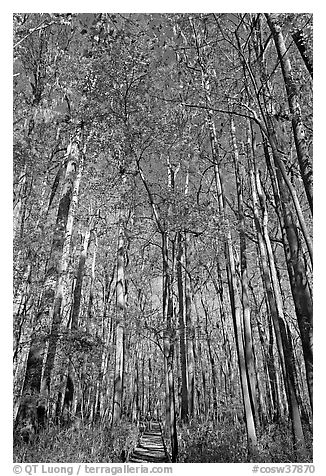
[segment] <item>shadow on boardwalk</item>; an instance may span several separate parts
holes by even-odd
[[[142,462],[153,463],[165,463],[169,462],[169,461],[164,445],[161,429],[159,423],[152,423],[150,428],[145,431],[142,436],[138,447],[134,449],[129,459],[129,463],[138,463]]]

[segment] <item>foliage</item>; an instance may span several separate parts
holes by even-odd
[[[286,422],[282,421],[277,424],[271,424],[266,426],[262,432],[259,439],[259,448],[258,446],[259,453],[257,462],[274,462],[279,463],[292,462],[296,462],[296,459],[290,425]],[[302,462],[312,462],[312,436],[311,429],[309,429],[307,425],[304,428],[304,432],[307,449],[307,460]]]
[[[312,222],[304,187],[285,82],[266,14],[14,14],[14,390],[16,412],[25,397],[40,391],[45,372],[53,414],[81,413],[86,420],[77,428],[47,426],[28,446],[17,442],[15,451],[25,462],[50,455],[59,461],[77,457],[82,461],[121,461],[137,440],[137,428],[123,420],[113,432],[94,423],[95,415],[110,420],[117,368],[117,329],[123,327],[121,369],[121,409],[125,418],[140,419],[155,408],[158,418],[165,414],[167,361],[170,356],[170,394],[175,393],[175,415],[182,415],[182,396],[187,394],[191,371],[194,378],[193,414],[217,416],[216,406],[229,411],[227,420],[178,423],[181,462],[205,461],[234,462],[247,461],[247,439],[244,420],[236,417],[243,411],[244,395],[240,370],[246,368],[246,378],[258,374],[250,392],[257,393],[257,411],[271,420],[275,413],[290,416],[285,377],[275,378],[283,369],[275,321],[285,319],[293,352],[288,359],[300,412],[311,418],[305,366],[307,353],[303,345],[310,328],[300,324],[300,306],[309,298],[313,262],[308,253]],[[312,138],[312,80],[291,37],[301,29],[309,56],[312,52],[312,23],[310,14],[281,14],[277,16],[288,50],[302,128],[299,143],[306,133],[307,153],[302,161],[309,168]],[[293,460],[293,445],[288,426],[257,426],[260,458],[274,461]],[[170,336],[171,352],[164,362],[162,349],[165,330]],[[120,312],[116,294],[122,283],[126,307]],[[123,267],[123,283],[118,280],[118,264]],[[256,404],[248,389],[248,409]],[[282,188],[281,164],[288,184]],[[241,340],[246,347],[242,363],[240,355]],[[275,280],[268,288],[272,269]],[[37,358],[31,351],[38,346]],[[268,258],[262,260],[268,245]]]
[[[203,422],[197,422],[193,420],[190,425],[185,425],[180,428],[179,442],[180,448],[180,457],[179,462],[190,463],[226,463],[230,462],[234,463],[247,461],[246,436],[243,432],[243,428],[238,425],[233,425],[223,422],[220,426],[207,421]]]
[[[119,463],[125,461],[128,453],[135,447],[138,440],[138,427],[124,420],[119,427],[112,430],[103,424],[98,424],[90,425],[77,421],[70,427],[61,428],[56,425],[51,425],[35,436],[30,443],[24,443],[17,435],[14,447],[14,462],[25,463],[37,462],[42,463]]]
[[[210,422],[200,422],[192,421],[191,423],[180,427],[179,439],[180,457],[179,462],[188,463],[241,463],[248,462],[248,454],[246,440],[246,436],[243,428],[240,424],[229,421],[224,421],[217,424]],[[267,424],[259,436],[258,450],[254,460],[255,462],[266,463],[293,463],[297,461],[293,446],[293,440],[290,427],[287,422],[282,421],[277,424]],[[308,428],[306,428],[305,434],[308,451],[306,462],[312,462],[312,435]]]

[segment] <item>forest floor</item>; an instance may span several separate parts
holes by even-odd
[[[142,462],[149,463],[163,463],[168,462],[168,457],[164,445],[161,429],[159,423],[152,423],[143,434],[140,440],[139,444],[134,450],[129,458],[129,462],[134,463],[138,463]]]
[[[124,463],[146,463],[161,464],[168,463],[169,438],[158,422],[153,422],[149,425],[132,423],[126,419],[122,419],[120,425],[113,428],[105,422],[93,425],[86,423],[59,426],[50,423],[31,438],[29,442],[24,441],[18,431],[15,431],[13,462],[18,463]],[[245,430],[241,424],[227,421],[217,423],[212,421],[202,421],[195,419],[190,422],[178,424],[178,463],[248,463],[247,440]],[[291,424],[287,421],[266,424],[258,434],[258,447],[255,462],[260,463],[294,463],[299,461],[293,443]],[[313,462],[312,451],[312,432],[310,426],[305,425],[305,438],[307,449],[307,455],[300,463],[309,463]]]

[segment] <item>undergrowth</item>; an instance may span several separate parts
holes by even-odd
[[[53,425],[43,430],[28,443],[24,443],[21,439],[16,437],[14,447],[14,462],[25,463],[120,463],[125,462],[131,452],[138,444],[140,435],[139,430],[135,424],[122,420],[121,424],[112,430],[108,427],[102,425],[94,426],[82,425],[78,427],[61,428]],[[178,442],[179,452],[178,463],[239,463],[248,462],[247,440],[244,427],[240,424],[204,422],[193,421],[187,424],[178,425]],[[258,451],[252,462],[265,463],[292,463],[297,462],[292,439],[290,426],[285,422],[281,424],[273,424],[266,426],[258,435]],[[306,426],[305,431],[305,438],[308,454],[306,458],[301,463],[312,462],[312,436],[310,430]],[[165,438],[166,444],[169,451],[169,439]]]
[[[53,425],[43,430],[28,443],[24,442],[19,438],[15,438],[14,449],[14,462],[27,463],[37,462],[40,463],[120,463],[125,461],[128,455],[136,445],[138,440],[138,428],[134,425],[126,421],[122,421],[120,425],[112,430],[102,425],[96,426],[82,425],[78,427],[61,428]]]
[[[241,425],[235,425],[228,423],[213,424],[213,422],[208,422],[200,423],[192,420],[192,422],[179,428],[179,436],[178,440],[179,452],[179,462],[184,463],[239,463],[248,462],[247,440],[245,430]],[[270,463],[275,462],[279,463],[296,462],[297,458],[294,451],[291,430],[286,423],[276,425],[274,424],[266,427],[258,435],[258,450],[252,461],[263,463]],[[305,437],[308,454],[305,460],[299,462],[312,462],[312,435],[307,428],[305,432]]]

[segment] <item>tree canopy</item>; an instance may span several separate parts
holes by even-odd
[[[313,356],[312,351],[312,74],[312,14],[225,14],[18,13],[14,15],[13,129],[14,267],[14,405],[15,453],[18,461],[25,454],[24,444],[41,447],[49,434],[77,427],[83,439],[92,434],[94,453],[86,442],[81,461],[125,461],[135,445],[140,426],[147,419],[161,421],[171,462],[312,461]],[[25,460],[44,457],[37,450]],[[95,444],[98,429],[104,439]]]

